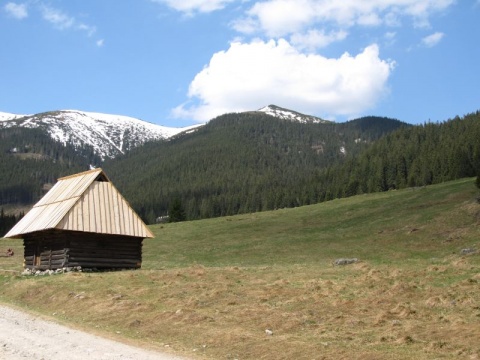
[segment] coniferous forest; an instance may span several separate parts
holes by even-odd
[[[426,123],[414,126],[390,118],[366,117],[343,123],[301,123],[278,119],[262,113],[250,112],[219,116],[194,132],[180,135],[167,141],[150,142],[120,157],[104,162],[102,166],[114,184],[145,221],[151,223],[173,210],[176,221],[214,217],[305,205],[358,194],[421,186],[480,174],[480,113],[478,112],[437,123]],[[57,178],[88,169],[88,164],[102,163],[89,148],[75,148],[56,143],[38,129],[11,129],[0,129],[1,149],[0,206],[8,204],[34,204]]]
[[[358,194],[415,186],[422,186],[477,174],[480,166],[480,121],[479,112],[440,123],[411,126],[392,119],[369,117],[339,124],[300,124],[247,113],[225,115],[215,119],[196,133],[175,139],[168,143],[153,143],[105,165],[120,189],[146,221],[151,222],[159,215],[165,215],[172,200],[180,198],[188,220],[306,205]]]
[[[39,200],[56,181],[59,177],[88,169],[88,164],[98,163],[99,159],[94,154],[93,150],[88,148],[79,149],[67,144],[66,145],[54,141],[40,129],[16,128],[1,128],[0,133],[0,207],[13,204],[32,204]]]
[[[338,197],[412,187],[424,186],[451,180],[480,175],[480,111],[461,118],[457,118],[441,123],[427,123],[422,125],[399,129],[385,136],[359,155],[350,157],[342,165],[336,165],[321,174],[318,181],[335,193]]]
[[[390,131],[407,125],[397,120],[378,118],[364,118],[344,124],[305,124],[273,118],[267,115],[254,112],[224,115],[210,121],[206,126],[191,134],[184,135],[163,143],[151,143],[124,156],[104,164],[104,168],[115,180],[116,184],[143,218],[150,222],[160,215],[166,215],[170,203],[175,199],[180,199],[188,219],[207,218],[310,204],[325,200],[325,195],[311,184],[322,171],[333,164],[345,162],[346,153],[361,153],[374,141]]]

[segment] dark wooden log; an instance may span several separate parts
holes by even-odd
[[[85,268],[91,267],[104,268],[140,268],[142,259],[142,238],[123,236],[52,230],[30,234],[24,238],[24,244],[25,250],[24,254],[25,262],[25,266],[29,268],[54,269],[69,266],[81,266]]]
[[[89,257],[84,258],[80,257],[75,257],[71,256],[70,258],[69,256],[69,263],[74,262],[82,263],[83,262],[92,262],[104,264],[116,263],[129,264],[134,264],[138,262],[138,260],[136,259],[120,259],[102,258],[98,258],[94,259]]]
[[[62,260],[66,258],[64,253],[61,255],[51,255],[53,256],[45,255],[41,255],[41,261],[46,261],[51,260],[53,261],[58,260]]]
[[[123,269],[121,268],[130,269],[137,269],[141,267],[141,263],[140,262],[135,264],[115,263],[110,263],[108,264],[96,262],[69,262],[67,266],[68,267],[75,267],[79,266],[83,268],[88,268],[109,269]]]

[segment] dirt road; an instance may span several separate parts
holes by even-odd
[[[39,360],[62,360],[67,359],[71,360],[82,359],[111,360],[181,360],[181,358],[137,348],[66,327],[52,322],[36,318],[30,315],[4,306],[0,306],[0,360],[34,359]]]

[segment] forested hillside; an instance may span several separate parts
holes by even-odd
[[[349,157],[344,164],[334,166],[324,171],[316,178],[314,186],[326,189],[329,193],[328,198],[349,196],[357,194],[384,191],[409,187],[423,186],[461,178],[480,175],[480,111],[460,117],[440,123],[427,123],[422,125],[399,129],[387,135],[375,143],[364,152]]]
[[[59,177],[87,170],[90,164],[101,165],[115,185],[145,221],[151,224],[174,208],[180,218],[195,219],[221,216],[299,206],[359,194],[426,185],[480,174],[480,112],[471,114],[442,122],[412,126],[390,118],[366,117],[343,123],[303,123],[275,118],[262,112],[247,112],[220,116],[192,133],[181,134],[166,141],[150,142],[120,157],[104,162],[88,147],[77,148],[54,141],[40,129],[10,128],[0,130],[0,210],[19,205],[33,206]]]
[[[279,119],[257,112],[221,115],[193,134],[188,134],[163,143],[150,143],[122,157],[105,163],[104,167],[116,185],[142,217],[148,222],[153,222],[156,217],[167,214],[170,204],[179,200],[184,208],[187,219],[205,218],[297,206],[324,201],[325,195],[318,191],[315,181],[326,168],[342,162],[352,154],[361,153],[374,141],[391,131],[408,125],[399,121],[385,118],[368,117],[341,124],[330,123],[306,124]]]
[[[37,201],[59,177],[88,169],[89,164],[100,164],[100,159],[87,147],[81,149],[53,141],[42,129],[33,129],[12,127],[0,129],[0,208],[13,204],[31,205]]]

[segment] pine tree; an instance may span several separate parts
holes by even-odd
[[[186,219],[186,213],[183,207],[181,200],[177,197],[172,203],[169,210],[169,222],[178,222],[185,221]]]

